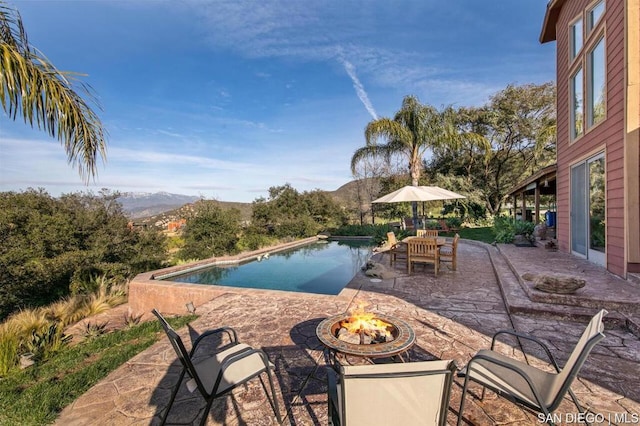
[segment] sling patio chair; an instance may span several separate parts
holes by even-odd
[[[346,366],[340,366],[339,381],[337,381],[333,372],[328,370],[328,409],[329,425],[365,425],[369,426],[382,425],[433,425],[444,426],[446,422],[451,386],[456,366],[454,361],[447,360],[416,362]]]
[[[456,234],[451,242],[444,245],[440,247],[439,252],[440,262],[451,262],[451,269],[455,271],[457,268],[457,245],[458,247],[459,234]]]
[[[398,260],[407,260],[407,244],[403,242],[397,240],[396,236],[394,232],[387,232],[387,241],[389,245],[390,267]]]
[[[191,391],[197,389],[207,402],[200,424],[205,425],[214,399],[255,378],[259,378],[279,424],[283,423],[277,403],[271,370],[275,369],[274,365],[270,362],[265,352],[251,347],[238,341],[237,334],[231,327],[222,327],[202,333],[193,343],[191,351],[187,351],[180,337],[157,310],[153,308],[152,313],[158,318],[183,367],[177,383],[170,397],[170,401],[160,423],[164,425],[186,372],[190,378],[186,387]],[[222,347],[220,351],[211,354],[205,358],[194,361],[194,355],[199,344],[207,337],[222,334],[228,335],[230,343]],[[262,377],[262,372],[267,375],[271,392],[271,398]]]
[[[466,393],[469,381],[474,381],[483,386],[481,400],[484,396],[486,387],[514,403],[519,404],[533,411],[544,414],[544,420],[553,426],[553,417],[550,413],[559,406],[567,391],[584,419],[586,414],[570,387],[594,346],[605,337],[603,333],[603,318],[608,312],[603,309],[592,318],[576,345],[564,367],[560,369],[548,346],[533,336],[508,330],[500,331],[493,336],[491,350],[480,350],[457,375],[465,378],[462,394],[458,420],[458,426],[462,420]],[[493,351],[497,335],[505,334],[532,341],[540,345],[544,350],[556,372],[548,372]]]
[[[407,270],[410,275],[414,269],[413,264],[416,263],[430,263],[434,264],[434,272],[436,276],[438,275],[439,261],[439,252],[436,238],[421,238],[418,237],[412,238],[408,241],[408,251]]]

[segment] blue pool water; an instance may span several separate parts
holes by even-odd
[[[276,253],[271,253],[266,259],[235,265],[220,265],[169,278],[171,281],[178,282],[251,288],[268,289],[335,295],[339,293],[371,256],[372,248],[369,242],[353,241],[319,241],[315,243]]]

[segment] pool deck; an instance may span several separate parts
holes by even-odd
[[[630,421],[640,416],[640,341],[638,337],[640,312],[640,282],[621,279],[588,262],[562,252],[548,252],[539,247],[525,248],[508,245],[493,246],[461,239],[458,256],[458,270],[454,272],[445,266],[437,278],[428,266],[408,276],[402,264],[393,269],[397,277],[374,282],[360,272],[338,296],[258,290],[236,292],[230,290],[197,308],[198,319],[180,331],[186,343],[206,330],[223,325],[235,327],[242,342],[265,349],[276,368],[277,397],[287,425],[327,425],[326,368],[321,345],[315,335],[316,326],[326,317],[344,312],[361,302],[368,303],[371,310],[403,319],[415,330],[417,341],[410,354],[411,360],[452,359],[462,368],[479,349],[489,348],[492,333],[502,329],[513,329],[534,334],[549,344],[560,365],[564,364],[590,317],[602,307],[610,310],[605,323],[605,339],[596,346],[572,387],[583,405],[604,419],[603,424],[621,424],[625,413]],[[175,354],[164,336],[159,342],[124,364],[63,410],[56,424],[63,425],[114,424],[129,425],[159,424],[180,371]],[[259,383],[256,379],[248,385],[214,401],[207,425],[268,425],[277,423]],[[483,400],[468,398],[463,418],[467,424],[488,425],[540,424],[536,415],[488,392]],[[532,289],[531,283],[520,278],[525,272],[568,274],[586,279],[587,285],[572,296],[548,295]],[[169,423],[191,424],[200,420],[205,404],[199,393],[189,394],[183,386],[169,416]],[[448,415],[448,424],[456,424],[463,381],[455,378]],[[556,411],[569,424],[576,413],[576,407],[567,398]],[[511,342],[498,346],[501,352],[524,359],[521,351]],[[537,349],[526,347],[528,363],[542,366]],[[375,259],[388,266],[388,255],[376,254]]]

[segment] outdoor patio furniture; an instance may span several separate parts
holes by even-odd
[[[434,265],[434,272],[437,277],[439,265],[439,252],[437,240],[436,238],[422,238],[416,237],[408,240],[407,245],[408,245],[407,264],[408,273],[411,274],[414,268],[414,263],[430,263]]]
[[[451,267],[454,272],[457,268],[457,247],[459,238],[459,234],[456,234],[451,242],[441,246],[439,250],[440,262],[444,262],[451,263]]]
[[[407,257],[407,247],[406,243],[398,241],[396,237],[394,232],[387,232],[387,240],[390,247],[389,251],[390,261],[390,267],[399,259],[406,261]]]
[[[381,425],[445,425],[453,376],[456,366],[454,361],[446,360],[437,360],[405,363],[341,366],[338,383],[332,371],[328,371],[328,412],[330,425],[366,425],[370,426]]]
[[[259,376],[263,388],[271,405],[279,424],[282,422],[277,402],[271,371],[276,368],[269,360],[265,352],[251,347],[238,341],[237,334],[231,327],[222,327],[202,333],[193,343],[191,351],[187,351],[180,337],[157,310],[153,308],[152,313],[158,318],[183,367],[177,383],[170,397],[170,401],[160,423],[165,424],[169,412],[186,373],[191,377],[187,384],[187,388],[191,391],[197,389],[207,402],[200,424],[204,425],[207,421],[209,412],[214,399]],[[222,347],[217,351],[204,358],[199,356],[194,360],[194,356],[197,348],[204,338],[224,334],[228,336],[230,343]],[[267,373],[271,394],[271,398],[262,377],[262,373]]]
[[[416,231],[416,236],[425,238],[423,237],[437,238],[438,236],[438,232],[437,230],[427,229],[420,229]]]
[[[592,318],[576,345],[563,369],[560,369],[549,349],[543,342],[530,335],[507,330],[496,333],[492,340],[491,350],[480,350],[458,375],[465,378],[458,420],[459,426],[463,416],[464,404],[469,380],[473,380],[483,386],[481,400],[484,396],[485,388],[490,389],[514,403],[522,405],[534,411],[544,414],[544,421],[553,425],[553,417],[550,413],[559,406],[568,391],[579,412],[584,416],[585,412],[570,387],[594,346],[605,337],[603,333],[604,327],[602,321],[607,312],[604,308]],[[525,363],[493,351],[496,341],[496,337],[505,334],[533,341],[542,347],[556,371],[552,372],[545,371]]]

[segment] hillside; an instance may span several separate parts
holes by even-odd
[[[159,192],[157,193],[124,193],[118,198],[118,202],[122,205],[124,212],[132,219],[146,218],[179,208],[189,203],[193,203],[201,198],[197,196],[190,196],[178,194],[173,194],[165,192]]]
[[[156,193],[154,194],[125,194],[118,200],[123,204],[123,208],[136,225],[147,225],[165,227],[170,222],[187,217],[191,212],[195,203],[200,202],[199,197],[165,193]],[[341,205],[348,209],[355,209],[357,201],[358,183],[355,181],[351,181],[333,191],[325,191]],[[247,203],[204,200],[208,202],[217,202],[223,209],[237,208],[241,213],[242,220],[250,220],[252,212],[252,203]]]

